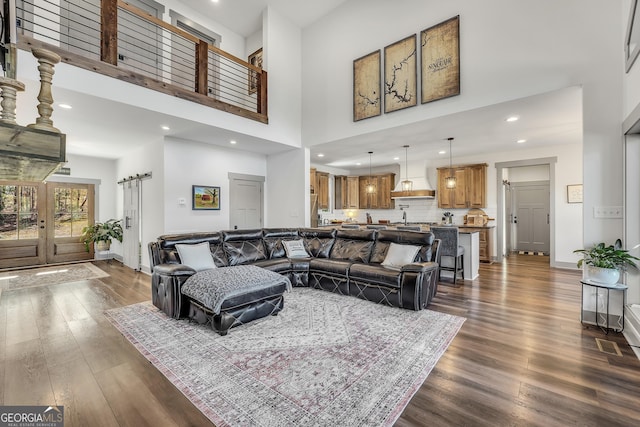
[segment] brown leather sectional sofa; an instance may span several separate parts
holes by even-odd
[[[414,310],[421,310],[427,306],[436,292],[438,272],[438,242],[431,233],[393,230],[346,230],[322,228],[267,228],[252,230],[233,230],[216,232],[164,235],[148,245],[152,274],[152,303],[173,318],[188,317],[189,303],[180,291],[182,285],[196,270],[181,264],[175,245],[208,242],[216,266],[221,267],[251,264],[285,275],[289,278],[293,286],[305,286],[357,297],[378,303]],[[421,247],[413,262],[393,270],[382,265],[391,243]],[[287,258],[282,241],[303,239],[305,248],[310,256],[305,258]]]

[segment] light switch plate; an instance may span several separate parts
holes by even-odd
[[[594,206],[594,218],[613,219],[620,219],[624,216],[622,215],[623,210],[622,206]]]

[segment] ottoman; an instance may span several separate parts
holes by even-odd
[[[270,315],[276,315],[283,307],[284,302],[283,294],[292,288],[288,278],[277,273],[252,265],[219,268],[201,271],[188,278],[181,288],[181,292],[189,302],[189,312],[188,316],[191,320],[204,324],[210,324],[213,330],[224,336],[228,333],[230,328]]]

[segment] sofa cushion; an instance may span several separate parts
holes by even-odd
[[[404,244],[421,246],[416,262],[426,262],[433,261],[432,256],[432,246],[435,238],[431,232],[419,232],[395,230],[379,230],[376,237],[376,243],[371,256],[370,263],[382,263],[386,256],[390,243]]]
[[[230,266],[245,264],[267,259],[266,252],[261,238],[256,240],[224,242],[224,249]]]
[[[309,254],[304,247],[304,243],[302,239],[298,240],[286,241],[282,242],[285,249],[286,254],[288,258],[308,258]]]
[[[286,258],[278,258],[274,259],[269,259],[253,262],[255,263],[250,264],[256,266],[275,272],[280,273],[285,273],[291,271],[292,265],[290,261]]]
[[[332,229],[303,228],[299,230],[299,234],[303,239],[305,248],[310,255],[315,258],[328,258],[334,243],[334,241],[336,230]]]
[[[344,261],[332,259],[325,259],[313,258],[309,263],[309,271],[314,272],[329,273],[327,274],[341,276],[346,278],[348,276],[349,268],[353,263],[349,261]]]
[[[402,275],[398,270],[387,269],[380,266],[381,265],[363,264],[353,264],[349,270],[349,279],[353,281],[364,282],[372,284],[376,284],[383,285],[395,288],[400,288],[400,279]]]
[[[390,245],[385,258],[381,265],[388,268],[400,269],[404,265],[414,262],[417,255],[421,248],[421,246],[409,245],[390,243]]]
[[[195,244],[205,242],[209,243],[211,254],[217,267],[227,266],[228,264],[222,245],[222,235],[218,232],[200,232],[198,233],[170,234],[160,236],[157,241],[159,246],[159,264],[180,263],[179,255],[175,247],[176,244]]]
[[[195,244],[179,244],[175,245],[177,251],[178,251],[180,258],[182,264],[192,268],[197,272],[217,268],[210,252],[209,243],[205,242]]]
[[[368,263],[374,244],[376,234],[376,230],[339,230],[336,234],[336,239],[329,258],[333,259],[348,260],[356,262]]]
[[[286,252],[282,242],[298,239],[298,233],[297,229],[270,228],[268,229],[263,229],[263,241],[268,259],[281,258],[286,257]]]

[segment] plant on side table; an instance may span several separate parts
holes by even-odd
[[[635,261],[640,259],[628,253],[630,251],[622,249],[622,242],[618,238],[613,245],[606,246],[605,243],[600,243],[589,249],[578,249],[573,252],[583,254],[583,258],[578,261],[577,266],[582,269],[583,264],[586,266],[587,278],[596,282],[608,284],[614,284],[618,282],[620,275],[620,271],[624,271],[628,268],[638,269]]]
[[[111,240],[115,239],[122,243],[123,237],[123,232],[121,220],[111,219],[105,222],[97,222],[82,229],[81,241],[85,246],[86,251],[90,252],[90,246],[95,242],[97,251],[105,251],[110,249]]]

